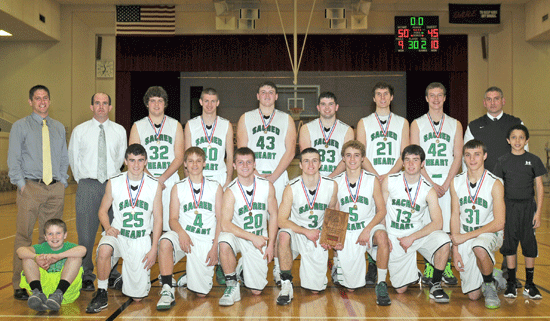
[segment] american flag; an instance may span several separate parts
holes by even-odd
[[[175,35],[175,6],[148,6],[130,5],[128,6],[116,6],[116,35]]]

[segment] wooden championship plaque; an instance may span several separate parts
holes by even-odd
[[[344,244],[347,228],[349,213],[341,211],[330,209],[326,209],[323,224],[320,241],[321,244],[326,244],[332,246],[339,244]]]

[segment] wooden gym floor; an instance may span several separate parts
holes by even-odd
[[[411,288],[404,294],[399,295],[390,287],[389,292],[392,302],[391,306],[383,307],[377,306],[373,288],[362,288],[352,293],[332,284],[329,276],[329,284],[326,291],[316,295],[304,290],[299,287],[298,261],[294,265],[294,299],[289,306],[277,306],[275,300],[279,290],[273,283],[270,263],[269,283],[261,296],[253,296],[248,289],[241,288],[241,301],[230,307],[219,307],[218,302],[225,288],[214,281],[214,286],[210,294],[205,298],[199,298],[185,288],[176,288],[176,304],[171,310],[160,312],[156,310],[156,304],[159,298],[158,273],[158,265],[154,266],[151,273],[152,287],[149,296],[139,303],[133,301],[116,290],[109,290],[109,307],[98,314],[86,314],[85,309],[92,297],[93,292],[83,292],[78,300],[69,305],[64,305],[59,312],[37,312],[28,308],[25,301],[18,301],[13,298],[13,289],[11,284],[13,243],[17,210],[15,204],[15,192],[0,193],[0,215],[2,222],[0,241],[1,264],[0,275],[0,320],[34,320],[38,319],[61,320],[146,320],[167,319],[180,320],[184,319],[207,320],[276,320],[283,319],[328,320],[338,319],[347,320],[373,319],[398,320],[483,320],[493,320],[498,319],[515,320],[550,319],[550,215],[550,198],[546,194],[541,228],[537,232],[539,247],[539,257],[536,262],[535,281],[543,296],[543,300],[530,300],[522,295],[522,289],[518,289],[518,297],[514,299],[505,298],[500,294],[501,308],[494,310],[484,308],[483,299],[472,303],[462,293],[459,286],[444,286],[451,299],[450,304],[438,304],[430,300],[427,288],[416,286]],[[68,224],[69,230],[68,241],[77,243],[74,206],[76,185],[70,185],[66,192],[64,219]],[[518,262],[518,277],[523,283],[525,276],[523,257],[520,254]],[[176,280],[185,269],[185,264],[181,262],[175,266]],[[502,256],[497,254],[497,266],[500,267]],[[101,236],[98,230],[97,242]],[[35,241],[38,234],[35,228]]]

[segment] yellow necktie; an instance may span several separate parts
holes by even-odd
[[[52,182],[52,169],[51,158],[50,143],[49,130],[45,119],[43,119],[42,137],[43,167],[43,177],[42,179],[45,184],[48,185]]]

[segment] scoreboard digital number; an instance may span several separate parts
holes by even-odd
[[[395,16],[395,52],[438,52],[439,48],[439,16]]]

